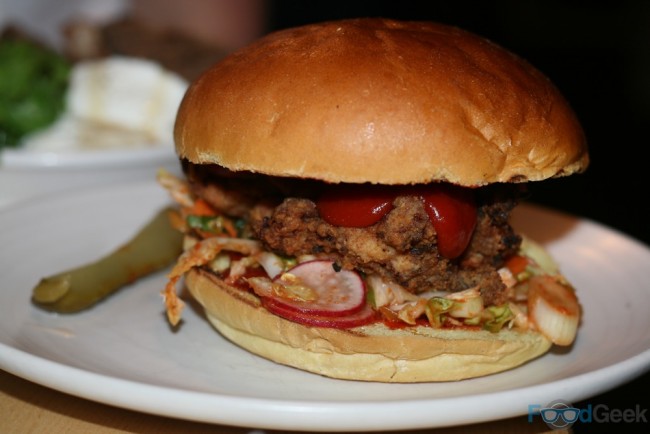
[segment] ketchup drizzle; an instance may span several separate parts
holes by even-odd
[[[337,185],[329,188],[320,196],[316,203],[318,211],[323,219],[332,225],[344,227],[365,227],[373,225],[388,213],[393,207],[392,203],[396,195],[392,188],[379,188],[375,186],[357,185]]]
[[[422,201],[426,212],[435,229],[437,236],[438,250],[441,255],[449,259],[453,259],[461,255],[467,247],[476,225],[477,212],[472,189],[445,184],[431,184],[424,186],[399,187],[364,185],[333,186],[325,191],[316,202],[317,208],[322,218],[332,225],[344,227],[367,227],[376,223],[393,209],[393,200],[400,195],[409,195],[419,197]]]
[[[468,245],[476,225],[477,214],[476,207],[471,190],[458,187],[436,185],[426,188],[430,190],[420,195],[427,213],[437,233],[438,250],[441,255],[450,259],[456,258],[464,252]]]

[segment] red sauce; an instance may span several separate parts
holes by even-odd
[[[392,203],[396,195],[392,188],[385,189],[362,185],[348,185],[344,186],[334,186],[326,190],[319,198],[317,202],[317,208],[322,218],[332,225],[344,227],[365,227],[373,225],[389,212],[393,207]]]
[[[410,327],[421,326],[426,327],[431,326],[427,319],[418,318],[415,324],[412,325],[400,320],[394,320],[383,317],[379,318],[377,322],[381,322],[387,327],[394,330],[402,329],[406,329]]]
[[[234,280],[230,275],[230,268],[223,272],[220,277],[233,286],[243,290],[250,290],[250,286],[246,280],[247,278],[258,277],[269,277],[263,267],[258,266],[256,267],[247,267],[243,275],[239,276]],[[236,252],[228,252],[232,262],[233,261],[241,259],[243,255]]]
[[[420,197],[431,222],[436,230],[439,253],[446,258],[453,259],[461,255],[467,247],[475,227],[477,213],[472,190],[447,184],[432,184],[425,186],[403,187],[393,187],[365,185],[355,185],[335,186],[325,191],[317,201],[317,208],[322,218],[332,225],[344,227],[367,227],[379,222],[393,207],[393,201],[399,195],[411,195]]]
[[[383,323],[387,327],[393,330],[406,329],[419,326],[424,327],[431,327],[431,325],[427,319],[423,318],[418,318],[415,324],[409,324],[405,322],[397,320],[393,320],[383,317],[379,317],[376,322],[379,323]],[[451,330],[466,330],[473,331],[480,330],[481,326],[470,325],[460,324],[453,324],[447,321],[445,321],[438,329]]]
[[[452,259],[461,255],[467,248],[476,224],[477,214],[476,207],[471,190],[465,188],[437,185],[432,185],[422,192],[420,196],[424,203],[426,211],[437,233],[438,251],[444,257]]]

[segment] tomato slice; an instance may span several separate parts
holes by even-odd
[[[327,316],[337,316],[351,314],[359,311],[365,306],[366,289],[365,285],[358,273],[348,270],[336,270],[334,262],[325,260],[315,260],[302,263],[273,279],[273,283],[287,287],[285,293],[290,294],[292,285],[299,287],[310,294],[309,298],[303,300],[296,297],[275,296],[271,297],[275,305],[281,306],[286,310],[300,313]]]

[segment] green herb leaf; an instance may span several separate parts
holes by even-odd
[[[27,41],[5,38],[0,41],[0,148],[11,146],[16,147],[26,135],[49,126],[58,118],[65,108],[65,95],[67,91],[71,66],[66,59],[54,52]]]

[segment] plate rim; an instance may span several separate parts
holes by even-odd
[[[129,380],[93,372],[46,359],[0,342],[0,368],[14,375],[55,390],[93,401],[122,408],[160,416],[173,417],[190,421],[263,429],[315,430],[324,432],[344,430],[359,431],[377,431],[449,427],[497,420],[524,415],[519,411],[512,410],[513,406],[504,405],[501,412],[478,415],[461,420],[454,417],[438,419],[436,423],[425,417],[415,417],[408,409],[414,405],[441,406],[438,411],[454,407],[461,400],[464,406],[474,407],[486,399],[499,399],[517,394],[517,400],[530,399],[534,389],[547,389],[557,396],[558,385],[564,390],[571,389],[562,397],[571,402],[577,402],[589,396],[595,395],[637,377],[650,370],[650,349],[618,363],[568,378],[537,385],[465,396],[412,399],[400,401],[305,401],[284,399],[252,398],[173,388]],[[365,421],[355,424],[332,424],[332,416],[340,416],[344,413],[354,414],[360,411],[360,407],[372,407],[376,410],[399,407],[401,413],[411,418],[410,422]],[[138,400],[139,396],[151,393],[172,394],[179,398],[203,403],[195,407],[184,406],[181,410],[173,404],[174,400],[162,400],[169,405],[147,405],[147,400]],[[54,369],[56,373],[74,374],[84,380],[90,379],[99,386],[98,393],[89,393],[87,389],[55,380],[60,375],[45,375],[43,367]],[[570,383],[582,383],[585,378],[594,375],[610,380],[596,382],[600,387],[593,387],[586,393],[579,390]],[[119,393],[120,399],[115,399],[115,390],[126,392],[140,389],[138,393]],[[254,421],[249,418],[251,410],[262,416]],[[222,414],[203,411],[216,408],[224,410]],[[258,419],[275,420],[275,423],[258,423]],[[278,422],[280,413],[286,415],[288,419]],[[632,365],[621,372],[620,365]],[[32,369],[23,368],[34,364]],[[324,428],[323,423],[331,424]]]

